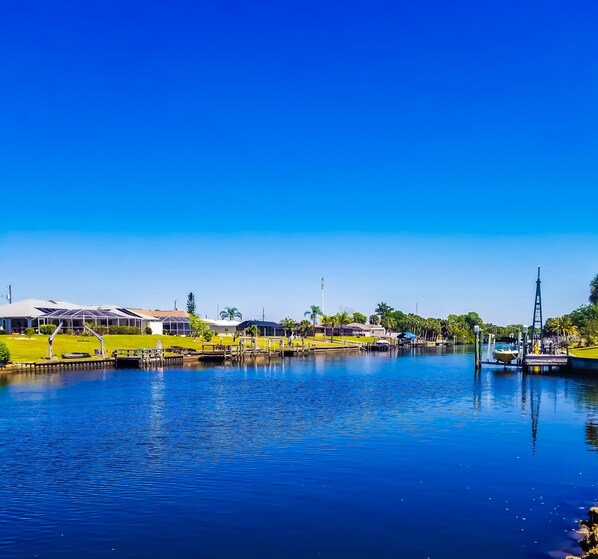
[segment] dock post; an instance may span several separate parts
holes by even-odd
[[[481,330],[479,325],[474,325],[475,341],[475,346],[474,351],[475,359],[475,363],[474,367],[476,372],[481,368],[481,345],[480,341],[481,337]]]

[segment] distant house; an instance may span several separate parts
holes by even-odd
[[[178,335],[187,336],[191,335],[191,330],[188,313],[181,310],[170,310],[166,311],[139,309],[131,309],[136,312],[140,312],[149,314],[155,318],[161,325],[162,330],[159,334],[172,335]]]
[[[218,334],[224,334],[233,335],[237,332],[237,328],[240,323],[240,321],[223,320],[203,319],[209,326],[212,331]]]
[[[237,332],[244,332],[249,326],[255,325],[258,327],[258,331],[260,336],[284,336],[285,334],[284,328],[280,324],[273,322],[257,320],[247,320],[242,322],[237,325]]]
[[[316,333],[328,335],[341,336],[368,337],[380,337],[385,335],[385,330],[382,326],[378,326],[369,324],[351,323],[343,326],[335,326],[333,330],[330,326],[322,325],[317,325],[315,329]]]

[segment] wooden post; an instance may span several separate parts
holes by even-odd
[[[481,362],[482,346],[480,343],[480,338],[482,337],[480,327],[476,324],[473,328],[475,335],[475,346],[474,350],[475,358],[475,363],[474,367],[477,372],[482,365]]]

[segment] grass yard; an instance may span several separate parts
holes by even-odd
[[[570,348],[570,354],[574,355],[578,357],[587,358],[598,358],[598,347],[591,347],[587,348]]]
[[[128,349],[156,347],[156,343],[160,340],[164,348],[171,346],[180,346],[201,350],[202,345],[209,344],[202,339],[193,339],[189,337],[171,336],[137,335],[104,335],[105,350],[109,356],[114,349]],[[29,362],[42,360],[47,354],[48,348],[48,337],[44,335],[35,335],[30,338],[23,336],[8,335],[0,338],[8,346],[12,362]],[[62,354],[74,352],[86,352],[93,355],[95,350],[100,348],[99,341],[94,337],[85,337],[69,335],[57,335],[53,344],[53,353],[60,359]],[[335,337],[332,345],[329,338],[325,339],[319,338],[306,338],[305,343],[315,347],[335,347],[342,346],[346,342],[371,342],[375,338],[364,338],[344,337],[341,341],[340,337]],[[209,343],[228,345],[235,343],[232,337],[215,335]],[[258,337],[258,347],[263,349],[267,348],[268,338]],[[301,346],[301,340],[296,338],[293,346]]]

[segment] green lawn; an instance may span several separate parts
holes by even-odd
[[[201,339],[194,340],[190,337],[141,335],[104,335],[105,348],[108,355],[115,349],[127,349],[156,347],[157,341],[161,340],[163,347],[180,346],[201,350],[202,345],[209,343]],[[47,354],[48,348],[48,337],[44,335],[35,335],[31,337],[10,335],[0,337],[8,346],[11,356],[11,361],[16,362],[38,361],[43,359]],[[54,355],[60,358],[62,354],[73,352],[86,352],[93,355],[95,350],[100,348],[99,341],[94,337],[84,337],[68,335],[57,335],[53,344]],[[374,338],[360,338],[344,337],[342,341],[337,336],[331,345],[330,339],[317,338],[306,338],[305,344],[317,347],[333,347],[342,346],[346,342],[364,342],[373,341]],[[215,335],[209,344],[219,344],[229,345],[239,341],[233,342],[233,337]],[[258,347],[263,349],[267,348],[268,338],[258,337]],[[301,346],[301,339],[294,339],[294,346]],[[277,342],[272,349],[279,347]]]
[[[587,348],[570,348],[570,354],[574,355],[578,357],[589,358],[598,358],[598,347],[591,347]]]

